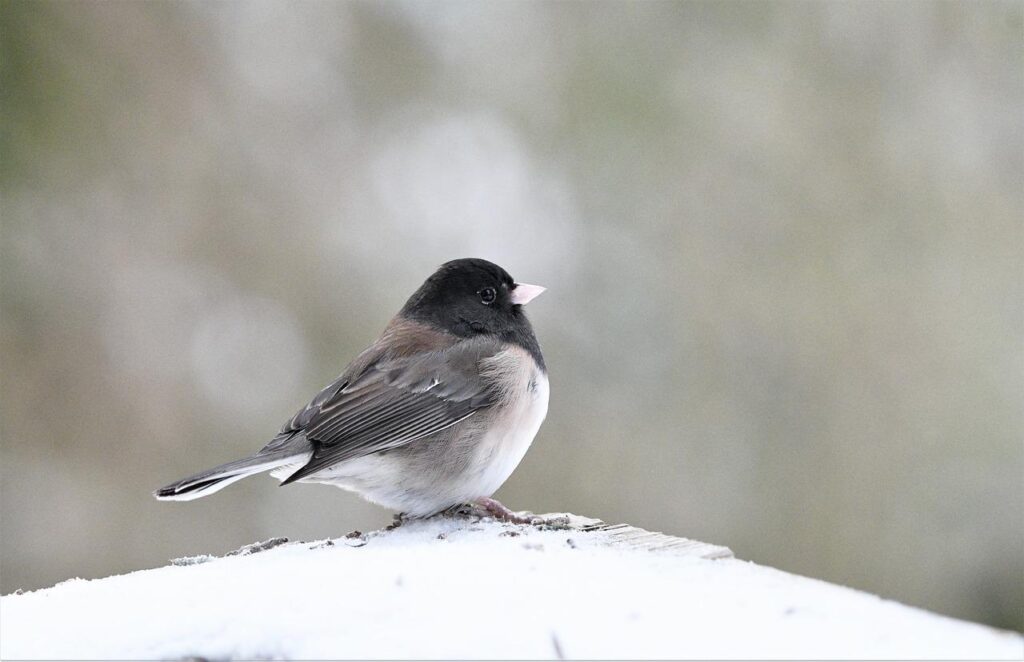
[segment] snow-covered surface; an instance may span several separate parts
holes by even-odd
[[[712,560],[677,551],[650,551],[610,544],[607,532],[553,531],[486,521],[435,519],[361,537],[285,545],[254,554],[208,559],[90,581],[74,579],[48,589],[0,598],[0,658],[171,659],[198,656],[210,659],[425,658],[957,658],[1022,659],[1023,637],[929,613],[863,593],[731,558]]]

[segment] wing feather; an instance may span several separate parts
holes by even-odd
[[[308,406],[298,413],[282,428],[282,434],[303,434],[312,446],[313,452],[309,462],[281,483],[289,483],[346,460],[401,446],[452,426],[493,403],[494,389],[480,373],[479,361],[500,351],[502,347],[494,340],[470,339],[457,342],[442,350],[416,353],[398,358],[373,357],[358,374],[345,374],[323,390]]]

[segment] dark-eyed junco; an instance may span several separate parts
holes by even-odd
[[[489,497],[504,483],[525,454],[547,413],[549,392],[547,372],[539,344],[522,308],[546,288],[517,282],[502,268],[482,259],[459,259],[444,264],[421,285],[374,343],[349,364],[345,371],[284,425],[276,437],[254,455],[204,471],[155,491],[160,500],[189,500],[209,495],[242,478],[269,470],[285,484],[299,481],[330,483],[355,492],[376,503],[409,516],[427,516],[464,503],[474,503],[495,515],[509,517],[512,513]]]

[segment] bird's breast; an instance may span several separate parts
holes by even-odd
[[[467,475],[469,491],[476,497],[490,496],[504,483],[521,461],[531,444],[547,413],[550,389],[547,376],[525,350],[515,347],[486,360],[482,372],[492,379],[498,391],[498,401],[489,414],[492,418],[486,431],[480,439],[474,454],[474,465]]]

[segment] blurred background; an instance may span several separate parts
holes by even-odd
[[[1024,629],[1024,228],[1023,5],[1018,2],[783,3],[419,3],[52,3],[2,2],[2,316],[2,484],[0,589],[4,593],[165,564],[173,556],[226,551],[271,535],[311,540],[386,525],[391,515],[331,486],[299,485],[283,489],[260,476],[193,503],[156,503],[149,492],[173,479],[253,451],[371,340],[436,265],[459,256],[485,257],[550,290],[528,307],[551,371],[551,411],[530,452],[497,496],[515,509],[574,512],[730,546],[742,558],[866,590],[943,613],[1009,628]]]

